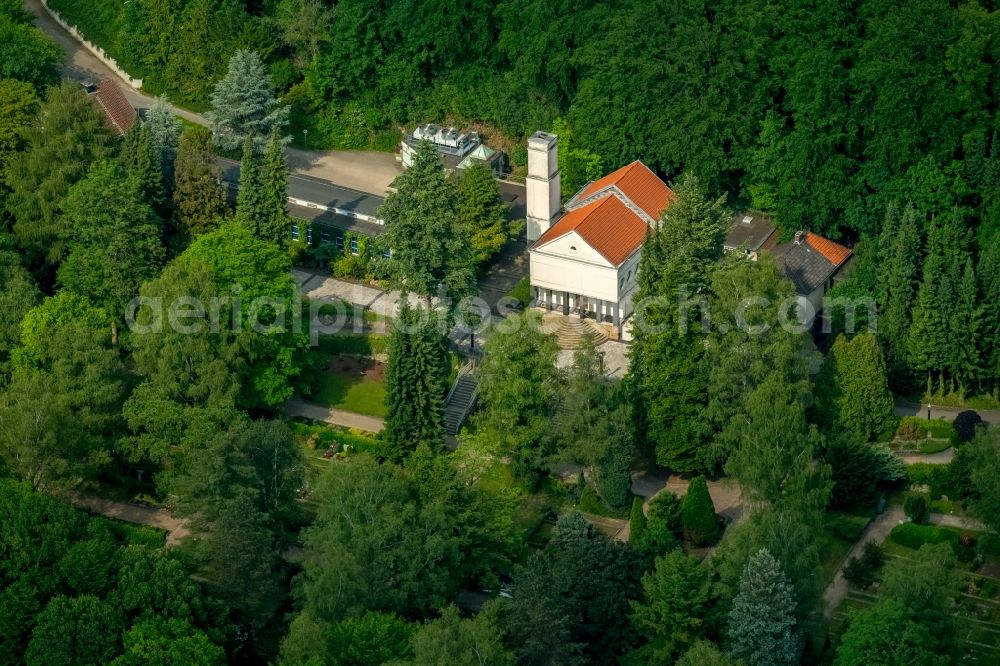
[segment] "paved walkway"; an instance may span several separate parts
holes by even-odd
[[[858,541],[847,554],[833,581],[824,593],[827,617],[831,616],[848,595],[850,585],[843,575],[844,568],[852,557],[860,557],[866,544],[871,540],[881,545],[895,526],[906,520],[905,512],[901,506],[890,506],[884,513],[876,517],[867,527]],[[953,515],[931,513],[928,520],[930,524],[977,531],[987,531],[987,527],[977,520]]]
[[[933,454],[896,454],[903,460],[906,465],[910,465],[919,463],[938,464],[949,464],[954,458],[954,446],[941,452]]]
[[[866,544],[871,540],[880,545],[884,542],[894,527],[905,520],[905,514],[902,507],[893,505],[888,507],[885,512],[877,516],[866,528],[858,541],[848,553],[837,572],[834,579],[823,594],[827,617],[830,617],[848,595],[850,586],[843,574],[847,562],[853,557],[860,557]]]
[[[644,498],[644,506],[648,506],[650,500],[662,491],[667,490],[683,497],[687,492],[690,482],[690,478],[670,473],[662,468],[651,471],[642,470],[632,472],[631,492]],[[743,515],[744,509],[740,489],[736,483],[731,481],[708,481],[707,486],[717,514],[723,515],[732,523],[738,522]]]
[[[287,414],[324,422],[344,427],[353,428],[374,433],[380,432],[384,427],[384,420],[380,418],[314,404],[305,401],[299,398],[294,398],[285,403],[285,410]]]
[[[131,523],[144,525],[167,530],[166,545],[168,547],[178,544],[182,539],[190,534],[186,520],[174,517],[171,513],[164,509],[157,509],[136,504],[71,493],[68,498],[73,505],[107,517]]]
[[[304,295],[311,299],[336,299],[369,310],[383,317],[395,317],[402,294],[398,291],[386,292],[375,287],[334,278],[325,273],[296,268],[291,270],[294,278],[302,290]]]
[[[945,406],[940,406],[909,402],[901,397],[895,396],[895,415],[900,416],[918,416],[922,418],[953,420],[960,413],[971,409]],[[1000,424],[1000,411],[996,410],[974,409],[986,423]]]

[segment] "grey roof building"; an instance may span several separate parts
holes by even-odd
[[[771,251],[784,275],[793,282],[799,294],[808,295],[822,288],[827,288],[835,273],[853,256],[850,249],[828,240],[814,233],[799,231],[791,242],[777,246]]]
[[[735,216],[727,230],[723,249],[728,252],[742,249],[746,254],[751,255],[763,250],[773,249],[777,243],[777,233],[773,220],[770,216],[757,213],[741,213]]]

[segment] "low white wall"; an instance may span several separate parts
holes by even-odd
[[[71,26],[55,11],[49,8],[46,0],[41,0],[42,4],[49,15],[67,31],[90,52],[113,71],[132,88],[138,91],[142,86],[142,79],[137,79],[132,77],[119,66],[115,60],[107,55],[104,50],[88,41],[75,26]]]

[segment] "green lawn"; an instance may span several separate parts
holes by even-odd
[[[823,533],[823,539],[821,547],[821,585],[824,590],[833,580],[836,574],[854,543],[839,536],[831,529],[825,529]]]
[[[316,390],[309,400],[321,405],[381,418],[385,417],[387,413],[385,402],[386,388],[383,382],[331,372],[324,372],[321,377]]]

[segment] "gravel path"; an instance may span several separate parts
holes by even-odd
[[[68,499],[73,505],[107,517],[131,523],[144,525],[167,530],[166,547],[175,545],[190,534],[186,520],[174,517],[171,513],[164,509],[158,509],[131,503],[77,494],[73,492]]]
[[[824,599],[827,617],[830,617],[846,597],[849,591],[849,584],[843,574],[844,568],[851,557],[860,557],[867,542],[872,541],[881,545],[895,526],[905,520],[905,514],[901,506],[889,506],[886,511],[875,518],[864,531],[861,537],[848,553],[844,560],[833,581],[824,592]]]
[[[309,403],[298,398],[293,398],[286,403],[285,408],[286,414],[321,421],[335,425],[352,428],[374,433],[380,432],[384,427],[384,419]]]

